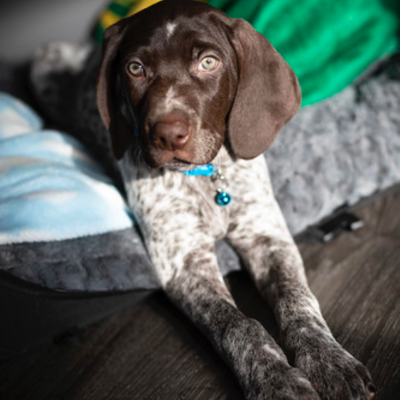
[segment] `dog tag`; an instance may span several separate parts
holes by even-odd
[[[225,206],[229,204],[231,201],[231,196],[227,193],[224,191],[222,191],[218,193],[215,198],[216,203],[221,206]]]

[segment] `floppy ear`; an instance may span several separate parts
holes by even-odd
[[[233,153],[238,157],[244,159],[254,158],[268,149],[281,128],[295,115],[301,105],[301,90],[296,76],[290,67],[277,52],[268,40],[254,29],[250,24],[238,18],[233,24],[234,36],[231,40],[237,56],[239,71],[239,79],[237,91],[228,121],[229,139]]]
[[[117,75],[116,66],[117,50],[123,36],[126,21],[122,20],[111,26],[104,32],[103,41],[103,54],[97,82],[97,105],[102,120],[105,126],[110,132],[113,153],[116,159],[121,159],[128,147],[129,143],[129,126],[122,114],[117,100],[116,85]]]

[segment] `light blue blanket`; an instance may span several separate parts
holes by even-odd
[[[72,137],[56,131],[43,129],[43,122],[34,111],[20,101],[7,94],[0,93],[0,244],[61,240],[103,233],[133,227],[133,222],[123,198],[106,175],[99,164],[94,160],[86,149]]]

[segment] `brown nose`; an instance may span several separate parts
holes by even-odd
[[[188,142],[190,138],[191,134],[191,127],[185,118],[180,118],[172,117],[170,118],[166,118],[157,122],[152,128],[152,137],[154,142],[157,147],[163,150],[167,150],[171,151],[183,149]]]

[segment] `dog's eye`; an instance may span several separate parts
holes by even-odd
[[[200,71],[204,71],[209,72],[215,70],[219,65],[219,60],[213,57],[209,56],[208,56],[204,58],[203,58],[200,63],[198,68],[199,68]]]
[[[144,76],[144,66],[137,62],[132,62],[128,64],[128,71],[135,77],[140,77]]]

